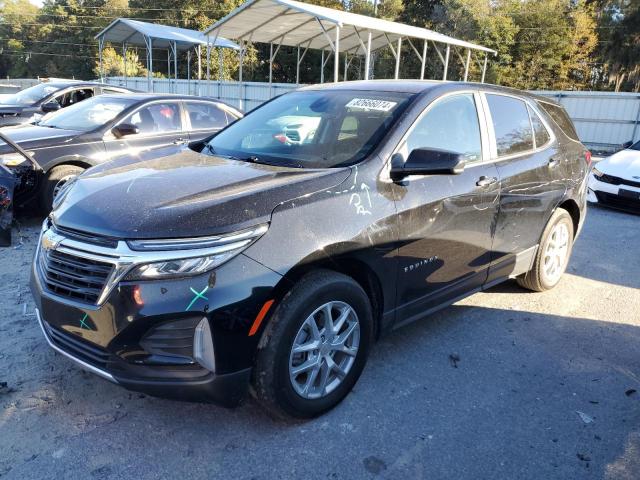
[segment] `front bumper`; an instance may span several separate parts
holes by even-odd
[[[39,271],[37,255],[34,261],[31,274],[31,288],[36,304],[38,321],[49,346],[92,373],[128,389],[166,398],[194,401],[208,401],[227,406],[237,405],[246,394],[260,334],[249,335],[250,328],[260,309],[282,277],[241,254],[213,271],[194,277],[161,281],[121,282],[112,290],[105,302],[98,305],[86,305],[60,297],[46,287]],[[203,367],[196,359],[194,333],[197,324],[203,320],[208,322],[215,359],[215,371]],[[197,297],[194,292],[205,292]]]
[[[591,203],[597,204],[613,208],[637,213],[640,212],[640,188],[634,186],[621,184],[617,185],[600,181],[592,172],[589,177],[587,200]]]

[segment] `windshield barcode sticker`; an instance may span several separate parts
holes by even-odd
[[[350,102],[346,104],[346,108],[379,111],[388,112],[398,103],[384,100],[373,99],[369,99],[353,98]]]

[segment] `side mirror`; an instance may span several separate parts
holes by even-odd
[[[391,172],[390,173],[392,180],[396,181],[411,175],[446,175],[459,174],[464,171],[465,163],[464,155],[456,152],[434,149],[421,149],[413,150],[405,162],[401,154],[395,154],[392,158]]]
[[[51,100],[41,105],[41,109],[44,113],[48,113],[57,111],[61,109],[61,107],[59,103],[55,100]]]
[[[622,149],[627,149],[633,145],[633,141],[628,141],[622,144]]]
[[[115,137],[119,139],[125,136],[131,135],[138,134],[140,131],[138,127],[132,124],[128,124],[124,123],[126,124],[121,124],[114,127],[111,130]]]

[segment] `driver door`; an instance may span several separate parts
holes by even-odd
[[[423,316],[431,309],[482,286],[486,279],[491,258],[493,231],[498,211],[500,190],[497,170],[494,164],[488,162],[488,138],[483,119],[479,112],[480,99],[476,92],[449,94],[431,103],[409,130],[398,150],[405,160],[413,149],[422,148],[447,150],[464,154],[466,162],[464,171],[459,174],[410,176],[395,184],[399,234],[397,297],[397,319],[401,323]]]

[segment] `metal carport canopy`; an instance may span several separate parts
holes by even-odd
[[[199,31],[123,18],[118,18],[94,37],[98,40],[100,74],[101,82],[104,76],[102,57],[105,42],[118,43],[122,45],[122,53],[125,82],[127,77],[126,66],[126,53],[129,45],[144,46],[146,50],[146,57],[148,90],[153,92],[153,49],[167,49],[167,73],[171,78],[171,64],[173,59],[173,69],[174,77],[177,81],[178,61],[178,52],[187,52],[188,64],[187,71],[190,76],[191,49],[195,49],[198,63],[198,79],[201,79],[201,47],[205,44],[207,55],[207,70],[209,70],[210,53],[212,47],[225,48],[240,50],[240,45],[219,36],[212,45],[206,35]],[[220,58],[222,54],[220,49]]]
[[[199,45],[204,45],[208,44],[206,35],[199,31],[164,25],[156,24],[123,18],[118,18],[94,37],[98,39],[103,39],[108,42],[140,46],[146,46],[145,37],[153,39],[154,48],[168,49],[175,43],[178,50],[185,51]],[[241,47],[235,43],[222,37],[218,37],[213,47],[230,48],[237,50]]]
[[[437,33],[427,29],[291,0],[249,0],[207,29],[203,32],[215,41],[220,36],[226,36],[239,41],[241,45],[239,78],[242,83],[242,66],[244,46],[247,42],[271,43],[269,83],[272,83],[272,68],[274,59],[281,45],[298,47],[296,83],[299,83],[300,64],[309,48],[322,50],[321,71],[321,83],[324,75],[324,67],[332,53],[334,58],[334,83],[339,80],[339,58],[342,53],[345,59],[344,76],[346,80],[349,66],[348,55],[365,55],[365,79],[369,79],[372,51],[388,46],[395,58],[395,79],[399,78],[403,39],[407,42],[421,62],[420,79],[424,78],[428,42],[431,42],[443,65],[443,80],[447,79],[451,46],[466,49],[466,60],[456,49],[455,52],[464,64],[464,81],[468,76],[472,50],[483,52],[485,57],[482,69],[482,83],[485,76],[488,53],[497,53],[489,48]],[[411,39],[423,41],[421,53]],[[438,43],[446,46],[446,52],[441,54]],[[325,61],[325,50],[330,52]]]

